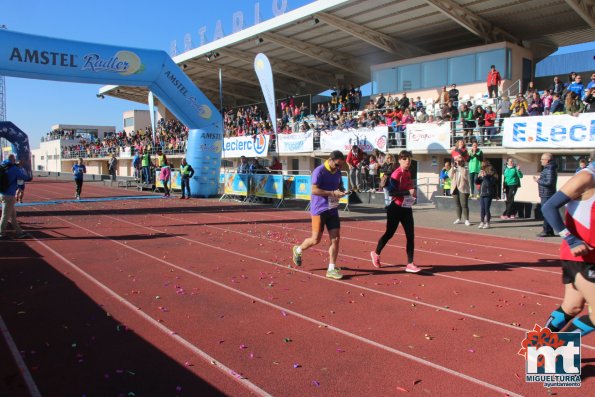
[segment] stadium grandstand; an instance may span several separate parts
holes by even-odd
[[[313,169],[329,151],[329,138],[344,150],[352,143],[362,144],[366,151],[377,149],[394,153],[404,148],[413,150],[415,157],[414,171],[422,197],[429,200],[438,194],[438,176],[444,159],[450,158],[450,150],[457,140],[476,141],[500,173],[507,156],[513,156],[528,176],[526,186],[517,197],[521,200],[538,201],[530,176],[539,173],[539,155],[545,151],[553,152],[561,170],[560,184],[572,174],[579,159],[589,151],[582,147],[514,147],[507,145],[502,120],[508,116],[544,116],[550,113],[577,113],[588,109],[588,102],[562,104],[562,109],[550,112],[553,99],[542,98],[552,82],[535,87],[535,65],[562,46],[587,42],[595,38],[595,18],[593,11],[577,0],[553,0],[545,8],[540,0],[517,2],[490,0],[476,2],[445,0],[413,0],[404,2],[391,0],[321,0],[175,56],[174,61],[216,105],[220,102],[218,70],[222,73],[222,99],[226,141],[260,134],[268,137],[268,151],[259,157],[279,156],[285,172]],[[154,139],[150,126],[140,127],[133,133],[119,132],[99,143],[85,142],[82,147],[67,148],[62,152],[66,170],[77,154],[100,157],[112,152],[123,153],[125,149],[171,150],[175,164],[183,155],[185,126],[178,125],[174,130],[165,126],[177,123],[171,113],[157,100],[160,128]],[[265,53],[272,62],[277,102],[278,131],[273,131],[253,65],[256,53]],[[146,104],[149,92],[144,87],[104,86],[97,96],[111,96]],[[423,131],[446,131],[446,144],[415,145],[407,139],[410,125],[416,125]],[[311,132],[312,146],[303,151],[280,150],[281,137]],[[502,76],[497,97],[489,96],[486,79],[493,64]],[[120,175],[131,175],[130,150],[120,160]],[[222,166],[232,168],[240,155],[226,150]],[[484,113],[489,106],[497,118],[486,123]],[[363,96],[360,87],[370,82],[370,97]],[[448,92],[456,88],[457,97],[441,96],[444,86]],[[571,82],[563,75],[564,98]],[[384,130],[384,142],[371,133]],[[586,88],[591,76],[589,72],[582,76]],[[325,98],[317,94],[325,91],[333,93]],[[473,123],[465,123],[462,111]]]

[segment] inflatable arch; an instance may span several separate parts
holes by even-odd
[[[217,195],[223,138],[221,114],[207,98],[164,51],[139,49],[96,44],[51,38],[14,32],[7,30],[0,30],[0,75],[37,79],[99,84],[114,84],[128,86],[147,86],[173,114],[190,129],[187,153],[188,163],[192,165],[196,172],[190,184],[192,197],[205,197]],[[17,144],[11,137],[7,137],[13,144]]]
[[[19,128],[11,122],[0,122],[0,137],[5,139],[12,143],[14,151],[22,166],[28,174],[30,179],[32,179],[31,158],[30,148],[27,134],[26,134]]]

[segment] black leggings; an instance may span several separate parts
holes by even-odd
[[[399,223],[401,223],[405,232],[407,241],[406,248],[408,263],[412,263],[414,258],[414,222],[412,208],[404,208],[395,204],[392,201],[387,210],[387,223],[385,232],[378,242],[378,244],[375,252],[379,255],[385,246],[395,233],[398,227]]]

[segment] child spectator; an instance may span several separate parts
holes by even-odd
[[[486,229],[490,228],[490,224],[491,216],[490,209],[493,198],[496,196],[497,188],[497,175],[496,175],[493,167],[488,163],[480,172],[473,183],[480,185],[480,223],[478,228],[482,229]]]

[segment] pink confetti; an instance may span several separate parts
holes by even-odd
[[[473,353],[476,351],[473,349],[468,349],[468,352]]]
[[[320,386],[320,382],[316,381],[318,380],[313,380],[312,383],[314,386],[318,387]]]
[[[248,347],[244,344],[242,344],[238,347],[241,349],[245,349]]]
[[[341,353],[345,352],[345,350],[341,348],[337,348],[336,351]]]
[[[400,387],[396,387],[396,389],[402,392],[408,392],[408,390],[404,388]]]
[[[281,311],[281,313],[283,316],[287,316],[287,313],[285,311]]]
[[[297,363],[295,363],[294,365],[293,363],[293,368],[297,368],[295,369],[300,368],[301,368],[301,365]]]
[[[188,367],[190,367],[194,365],[189,361],[185,361],[184,365]]]

